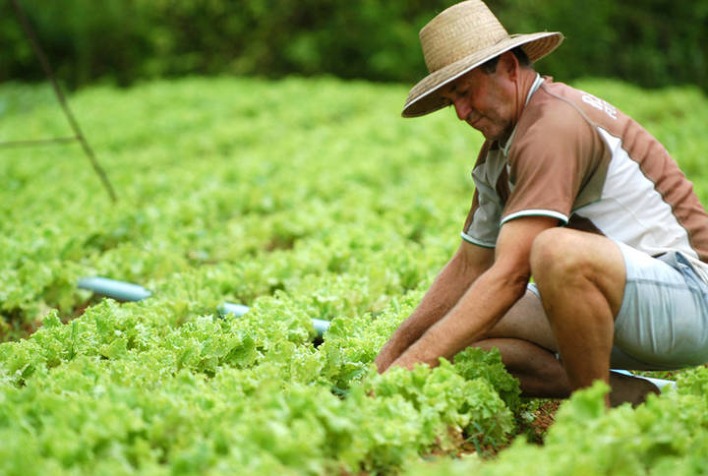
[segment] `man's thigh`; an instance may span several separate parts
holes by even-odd
[[[488,334],[487,338],[513,338],[525,340],[538,345],[552,352],[557,352],[557,344],[535,287],[531,285],[525,294],[492,329]]]
[[[611,357],[611,368],[634,370],[651,370],[674,369],[708,363],[708,286],[702,283],[687,263],[683,263],[680,255],[671,254],[662,259],[657,259],[624,245],[619,245],[626,263],[627,278],[621,308],[615,320],[614,344]],[[537,288],[531,283],[525,296],[516,303],[488,334],[488,338],[518,338],[534,343],[552,352],[557,352],[557,344],[544,311]]]

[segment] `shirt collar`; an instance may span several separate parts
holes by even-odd
[[[526,98],[525,105],[527,105],[533,95],[540,87],[543,83],[543,78],[537,73],[536,77],[528,93]],[[508,157],[509,150],[513,141],[516,131],[516,124],[509,138],[502,147],[500,143],[502,153],[506,157]]]

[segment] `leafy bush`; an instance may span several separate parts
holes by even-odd
[[[140,79],[180,75],[230,74],[278,77],[289,75],[334,75],[339,77],[412,83],[422,77],[425,69],[418,41],[418,30],[438,12],[457,2],[450,0],[391,2],[372,0],[339,3],[323,0],[181,0],[107,0],[99,3],[88,0],[67,0],[60,2],[20,0],[63,80],[73,88],[100,79],[126,85]],[[489,0],[489,5],[511,32],[558,30],[567,34],[566,44],[539,66],[545,72],[565,81],[588,76],[618,77],[649,87],[694,83],[705,90],[708,86],[706,59],[708,4],[702,2],[624,1],[599,0],[591,3],[578,0]],[[40,79],[42,75],[8,3],[0,3],[0,41],[8,46],[0,60],[0,79]]]
[[[653,395],[647,403],[634,410],[628,405],[609,411],[605,410],[602,397],[608,389],[606,385],[597,382],[592,388],[577,393],[559,409],[556,421],[549,431],[542,448],[518,439],[494,461],[484,463],[477,459],[457,460],[444,460],[431,464],[421,464],[405,474],[450,475],[476,474],[500,476],[530,472],[547,475],[589,475],[624,474],[689,475],[702,474],[708,463],[708,403],[705,392],[708,381],[708,367],[699,367],[685,374],[679,381],[678,391],[672,391],[656,399]]]

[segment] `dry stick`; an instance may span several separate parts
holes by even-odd
[[[23,10],[20,6],[17,0],[11,0],[19,21],[28,39],[35,54],[38,58],[46,75],[50,81],[55,94],[75,134],[75,139],[79,141],[93,168],[98,175],[106,189],[112,201],[115,203],[117,199],[115,192],[106,174],[99,164],[92,149],[91,149],[70,109],[66,100],[57,82],[49,62],[36,37]]]

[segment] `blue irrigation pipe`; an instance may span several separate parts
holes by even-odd
[[[225,302],[218,306],[217,310],[221,316],[225,316],[230,314],[235,316],[240,317],[246,313],[250,309],[246,306],[241,304],[237,304]]]
[[[120,281],[102,277],[85,277],[78,280],[78,287],[100,295],[121,301],[128,302],[139,301],[149,297],[153,294],[149,290],[139,285]],[[237,317],[243,316],[250,309],[246,305],[224,302],[218,306],[217,310],[220,316],[233,315]],[[330,322],[325,320],[312,318],[312,323],[318,337],[322,337],[324,333],[329,329]]]
[[[89,277],[78,280],[78,287],[95,293],[121,301],[139,301],[149,297],[153,294],[148,290],[139,285],[110,279],[101,277]]]

